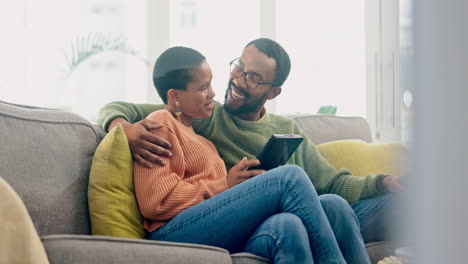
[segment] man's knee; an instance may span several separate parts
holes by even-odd
[[[338,195],[334,194],[322,194],[324,195],[320,195],[319,198],[321,202],[323,207],[329,209],[339,208],[344,209],[351,209],[351,208],[345,199]]]
[[[353,211],[351,207],[345,199],[337,195],[333,194],[325,194],[319,196],[320,201],[324,210],[327,215],[327,216],[334,215],[350,215],[355,217]]]
[[[253,238],[262,239],[271,243],[277,244],[281,242],[292,241],[290,240],[297,241],[307,239],[307,231],[301,219],[297,215],[290,213],[279,213],[271,216],[263,222],[254,235]]]
[[[305,228],[302,221],[297,215],[290,213],[280,213],[272,216],[266,221],[270,221],[274,223],[274,226],[283,227],[284,227],[285,231],[287,232],[291,230],[296,230],[305,229]]]
[[[297,242],[302,241],[301,243],[305,243],[305,241],[308,241],[307,230],[302,221],[297,215],[289,213],[280,213],[270,217],[272,226],[270,224],[271,229],[270,231],[278,236],[278,239],[284,243],[293,244],[297,246]]]
[[[312,259],[307,231],[302,221],[297,215],[290,213],[279,213],[271,216],[263,222],[247,243],[244,251],[268,258],[272,260],[274,259],[283,258],[285,256],[294,261],[291,263],[304,263],[303,259]]]

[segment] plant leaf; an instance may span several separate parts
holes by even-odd
[[[321,106],[318,111],[317,114],[332,115],[336,115],[337,110],[337,106],[331,105],[324,105],[326,106]]]
[[[148,61],[140,56],[137,55],[138,53],[127,45],[125,37],[119,36],[114,36],[99,32],[91,32],[84,36],[78,36],[73,39],[70,44],[70,48],[69,52],[65,52],[64,55],[67,67],[68,76],[82,63],[93,56],[104,52],[113,51],[117,51],[134,56],[144,61],[148,65],[149,65]]]

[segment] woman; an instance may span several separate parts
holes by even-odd
[[[134,163],[134,178],[137,198],[149,239],[203,244],[221,247],[232,252],[248,252],[268,258],[275,263],[348,263],[369,263],[357,220],[352,210],[344,200],[334,195],[318,196],[308,177],[300,167],[287,165],[269,171],[247,170],[259,164],[258,160],[244,158],[227,172],[223,161],[219,156],[215,147],[210,141],[196,134],[191,127],[192,118],[209,118],[213,111],[215,94],[211,86],[212,72],[204,56],[193,49],[182,47],[173,47],[162,53],[155,63],[153,81],[157,91],[165,104],[165,110],[157,111],[147,117],[161,123],[162,127],[150,131],[172,143],[172,158],[166,161],[166,166],[144,167],[137,162]]]

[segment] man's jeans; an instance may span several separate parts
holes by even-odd
[[[149,234],[149,239],[179,242],[195,243],[223,247],[232,253],[244,251],[268,258],[276,263],[335,263],[370,263],[364,245],[359,229],[359,223],[350,206],[341,198],[335,195],[318,196],[311,182],[302,168],[292,165],[287,165],[266,172],[225,191],[205,201],[183,211],[165,225]]]
[[[400,239],[399,232],[393,225],[397,220],[401,219],[401,215],[399,215],[400,210],[396,209],[397,203],[397,195],[391,194],[387,194],[360,201],[352,205],[353,210],[359,221],[361,229],[361,233],[365,243],[377,241]]]

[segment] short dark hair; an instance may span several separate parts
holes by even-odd
[[[290,72],[291,66],[289,55],[281,45],[275,41],[267,38],[259,38],[248,43],[245,48],[253,44],[258,50],[276,61],[275,78],[274,82],[276,83],[276,86],[281,86],[286,80]]]
[[[192,80],[191,70],[200,66],[205,61],[205,57],[199,52],[190,48],[179,46],[172,47],[163,52],[156,60],[153,71],[153,83],[159,95],[164,103],[167,104],[167,91],[170,89],[185,90],[188,82]]]

